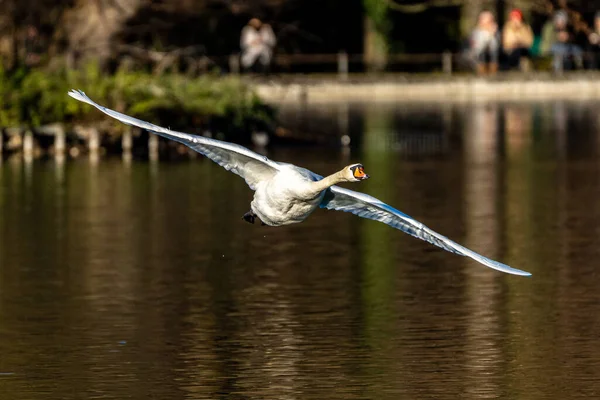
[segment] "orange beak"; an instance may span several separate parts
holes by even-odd
[[[353,174],[355,178],[360,179],[365,179],[369,178],[369,174],[368,176],[364,171],[363,167],[359,167],[355,169]]]

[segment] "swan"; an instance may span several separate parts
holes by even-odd
[[[255,194],[250,209],[242,218],[249,223],[254,223],[256,218],[260,219],[262,225],[279,226],[302,222],[318,208],[349,212],[360,217],[382,222],[415,237],[426,241],[450,252],[469,257],[490,268],[513,275],[532,276],[529,272],[517,269],[485,257],[458,244],[398,210],[369,195],[340,187],[336,184],[348,182],[359,182],[369,178],[362,164],[358,163],[350,165],[331,175],[323,177],[306,169],[287,163],[277,162],[237,144],[170,130],[126,115],[104,107],[91,100],[82,90],[72,90],[67,93],[75,99],[91,105],[106,114],[126,124],[138,127],[169,139],[177,141],[202,154],[226,169],[242,177]]]

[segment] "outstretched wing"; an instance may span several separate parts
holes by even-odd
[[[469,257],[493,269],[511,274],[526,276],[530,276],[530,273],[509,267],[509,266],[485,257],[452,241],[446,237],[435,232],[420,222],[371,196],[336,186],[332,186],[326,193],[320,205],[321,208],[350,212],[358,216],[382,222],[411,235],[440,247],[450,252]]]
[[[90,104],[106,114],[126,124],[145,129],[153,133],[179,142],[202,154],[226,169],[244,178],[251,189],[255,191],[258,181],[268,179],[279,170],[279,164],[242,146],[235,144],[190,134],[170,130],[126,115],[102,106],[94,102],[81,90],[71,90],[68,94],[77,100]]]

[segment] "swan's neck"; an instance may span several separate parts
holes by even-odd
[[[318,181],[312,182],[312,187],[316,195],[318,195],[325,190],[332,186],[342,182],[347,182],[347,180],[344,176],[344,170],[341,170]]]

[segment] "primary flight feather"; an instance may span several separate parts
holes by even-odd
[[[90,104],[106,114],[124,123],[144,129],[156,134],[183,144],[202,154],[226,169],[242,177],[255,193],[250,210],[242,217],[253,224],[257,216],[264,225],[277,226],[301,222],[307,218],[315,209],[320,208],[349,212],[357,216],[382,222],[392,227],[433,244],[453,253],[469,257],[488,267],[507,273],[524,276],[531,276],[528,272],[516,269],[485,257],[456,243],[396,209],[369,195],[335,186],[343,182],[357,182],[369,178],[361,164],[352,164],[329,176],[323,177],[308,170],[288,163],[275,162],[240,145],[171,130],[137,119],[104,107],[94,102],[82,91],[71,90],[68,94],[75,99]]]

